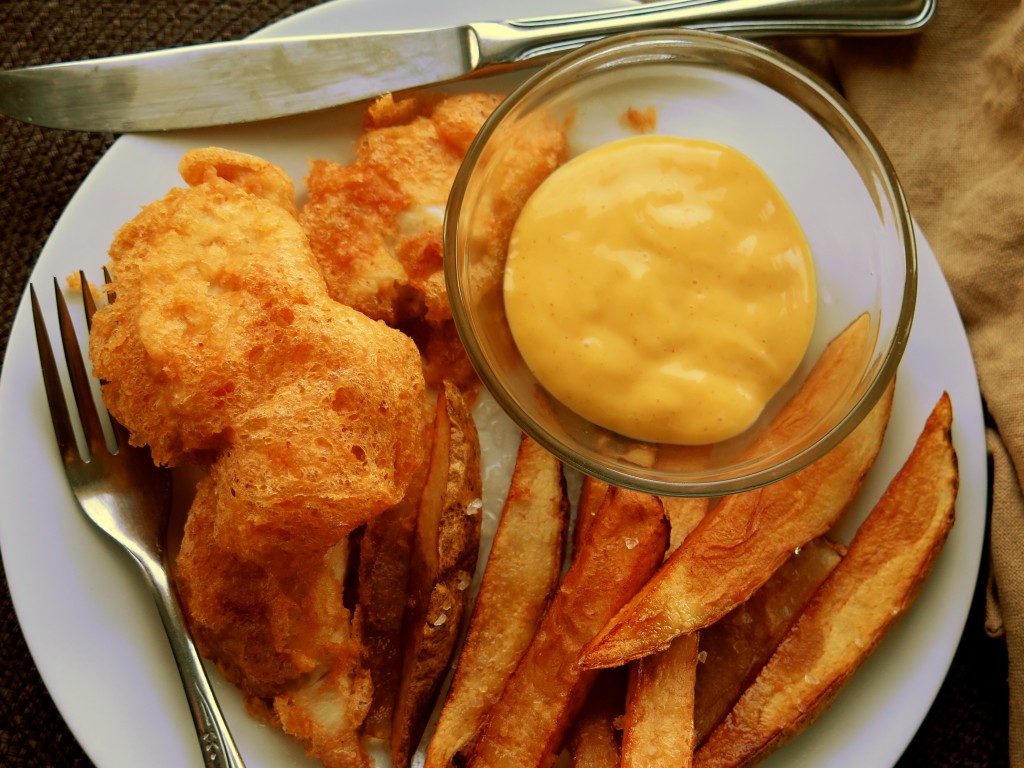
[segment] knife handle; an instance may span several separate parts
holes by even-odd
[[[773,35],[889,35],[913,33],[923,27],[935,12],[936,0],[662,0],[623,8],[512,21],[468,24],[468,31],[475,36],[474,45],[478,58],[473,64],[473,70],[495,65],[538,63],[605,36],[643,29],[684,27],[751,37]]]

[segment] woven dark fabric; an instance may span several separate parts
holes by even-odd
[[[138,3],[131,0],[83,2],[28,0],[0,0],[0,65],[4,68],[241,37],[271,22],[315,4],[307,2],[229,0],[217,3],[170,1]],[[39,129],[0,117],[0,271],[0,354],[5,350],[13,318],[40,248],[72,195],[115,137]],[[967,625],[949,674],[934,705],[898,766],[991,766],[1007,766],[1007,669],[1005,643],[986,637],[983,627],[984,568]],[[4,576],[0,591],[0,768],[63,768],[92,765],[64,723],[37,672],[18,625]]]

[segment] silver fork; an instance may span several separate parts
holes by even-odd
[[[89,456],[81,455],[54,355],[34,287],[30,285],[32,311],[44,383],[53,425],[69,484],[87,518],[129,553],[143,572],[153,594],[179,670],[207,768],[243,768],[244,763],[236,747],[194,645],[185,628],[180,605],[168,575],[163,544],[171,508],[171,478],[169,470],[154,466],[148,450],[130,446],[127,431],[103,409],[117,444],[113,453],[108,447],[73,323],[59,283],[54,279],[61,339],[77,411]],[[88,327],[97,309],[84,274],[80,273]]]

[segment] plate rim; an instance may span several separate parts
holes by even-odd
[[[28,619],[28,628],[22,617],[33,615],[32,608],[25,603],[29,598],[24,585],[25,574],[5,567],[13,605],[28,646],[48,690],[72,732],[90,757],[102,768],[119,764],[117,760],[107,760],[104,745],[98,745],[92,735],[79,733],[83,720],[78,711],[81,707],[73,701],[78,697],[69,691],[62,680],[54,679],[53,667],[44,650],[45,643],[39,639],[47,622],[40,623],[36,617]],[[899,758],[930,708],[948,670],[967,619],[970,602],[969,597],[964,604],[957,606],[959,614],[946,629],[948,634],[955,634],[956,641],[942,645],[942,649],[930,648],[932,656],[927,663],[931,669],[942,669],[927,697],[919,697],[915,703],[920,711],[906,738],[898,749],[890,743],[879,749],[877,758],[892,764]],[[122,137],[117,140],[93,168],[53,227],[50,236],[30,274],[29,282],[42,282],[44,269],[57,258],[48,256],[52,249],[60,249],[68,228],[73,226],[74,210],[81,197],[89,193],[94,185],[101,183],[107,164],[111,162],[117,147],[130,146],[134,137]],[[23,296],[13,320],[3,367],[0,371],[0,413],[11,413],[13,409],[17,410],[17,403],[11,399],[14,395],[16,372],[12,372],[12,363],[24,365],[26,356],[34,355],[27,316],[26,300]],[[980,438],[980,447],[984,448],[983,424],[981,420],[981,397],[973,362],[970,356],[970,369],[966,375],[974,381],[970,403],[960,399],[953,402],[959,413],[970,414],[967,421],[959,420],[953,430],[961,443],[975,443]],[[292,26],[299,20],[314,20],[318,22],[323,18],[331,18],[340,8],[345,11],[372,5],[365,0],[335,0],[329,3],[308,9],[269,26],[258,34],[270,34],[275,30]],[[955,311],[955,305],[932,249],[918,228],[917,233],[921,261],[929,273],[929,281],[939,288],[940,296],[929,296],[923,289],[918,300],[935,301],[939,299]],[[17,530],[10,509],[17,503],[6,506],[0,513],[0,552],[5,564],[19,561],[13,553],[10,530]],[[982,542],[975,525],[970,529],[972,534],[968,554],[973,562],[969,573],[958,572],[958,578],[969,579],[970,587],[967,593],[972,594],[981,564]],[[982,456],[961,457],[970,460],[970,465],[979,462],[983,469],[982,475],[970,477],[973,484],[980,484],[980,497],[978,488],[971,489],[972,503],[980,502],[983,506],[982,513],[987,507],[987,466]],[[14,451],[14,441],[8,441],[0,445],[0,467],[8,466],[7,460]],[[959,345],[967,345],[966,332],[957,314],[958,332],[955,342]],[[930,578],[922,594],[922,598],[937,591]],[[960,505],[966,505],[968,500],[958,500],[958,520],[967,517]],[[792,748],[808,737],[809,731],[792,743],[784,754],[789,755]],[[0,470],[0,478],[4,485],[13,485],[6,471]],[[813,749],[809,743],[795,748],[793,752],[803,752]],[[137,579],[136,574],[127,574],[127,565],[123,565],[127,578]],[[945,551],[939,562],[949,561],[949,557]],[[151,634],[160,637],[159,625]],[[906,712],[901,711],[901,719],[907,723]],[[471,6],[466,2],[466,13],[471,13]],[[922,698],[927,698],[927,703],[921,707]],[[74,515],[74,509],[69,507],[68,512]],[[393,2],[406,2],[409,0],[393,0]],[[863,761],[864,755],[859,753],[859,758]],[[145,590],[140,583],[137,589]],[[981,526],[983,534],[984,523],[982,519]],[[883,640],[884,647],[889,640]]]

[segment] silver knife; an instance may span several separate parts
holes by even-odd
[[[930,20],[937,0],[665,0],[602,11],[512,21],[472,23],[453,27],[374,33],[249,39],[10,70],[0,72],[0,114],[45,127],[119,133],[190,128],[248,122],[308,112],[411,88],[449,82],[502,69],[540,64],[564,52],[604,36],[641,29],[685,27],[746,36],[781,35],[896,34],[916,32]]]

